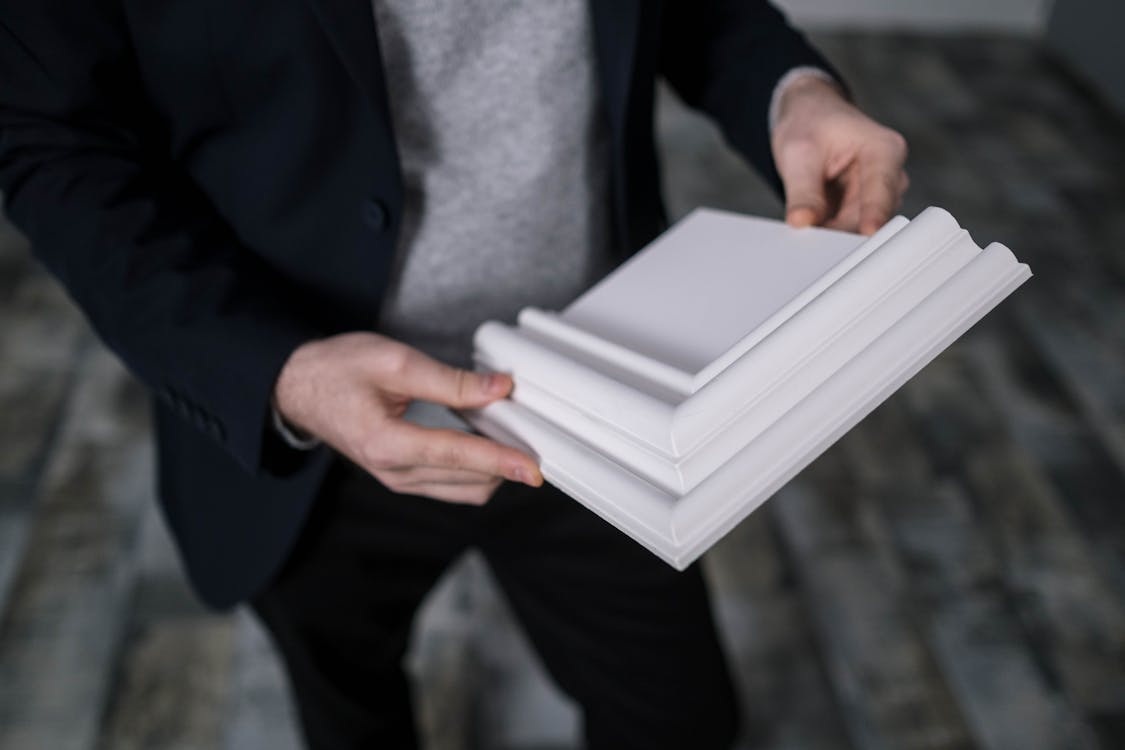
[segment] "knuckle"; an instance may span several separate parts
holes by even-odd
[[[470,372],[459,368],[454,370],[454,385],[453,394],[459,403],[463,403],[467,401],[470,394],[472,386]]]
[[[361,455],[364,463],[369,467],[376,470],[387,470],[393,468],[396,463],[393,456],[388,448],[383,441],[375,440],[370,440],[363,446]]]
[[[420,443],[414,452],[415,463],[419,465],[439,467],[446,465],[446,448],[436,441],[431,440],[427,440]]]
[[[458,444],[452,443],[442,446],[437,452],[437,460],[443,466],[454,468],[463,468],[467,460],[467,452]]]
[[[904,136],[896,130],[890,129],[885,130],[884,138],[891,153],[900,161],[905,161],[908,155],[909,149],[908,143]]]
[[[818,151],[816,144],[808,137],[795,137],[783,140],[778,145],[778,160],[788,164],[801,164],[816,158]]]
[[[409,365],[409,352],[405,347],[397,345],[388,345],[381,348],[375,360],[375,369],[383,378],[395,379],[399,378],[405,374]]]

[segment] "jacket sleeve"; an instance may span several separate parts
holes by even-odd
[[[667,0],[661,22],[659,71],[687,104],[704,112],[717,122],[728,142],[746,158],[780,191],[781,184],[772,157],[768,119],[769,106],[775,86],[787,72],[797,67],[810,66],[825,70],[842,83],[840,76],[822,55],[812,47],[802,34],[791,26],[783,14],[766,0]]]
[[[146,385],[189,422],[223,446],[249,472],[263,471],[272,387],[283,362],[297,345],[320,334],[298,315],[286,282],[240,241],[187,176],[159,147],[160,124],[147,107],[123,19],[112,0],[0,0],[0,182],[9,218],[28,235],[35,254],[64,285],[104,341]]]

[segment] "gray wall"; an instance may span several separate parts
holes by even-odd
[[[1047,35],[1049,43],[1076,72],[1088,79],[1119,112],[1125,113],[1125,42],[1122,38],[1122,31],[1125,27],[1125,4],[1120,0],[1057,0],[1049,19]]]
[[[894,29],[929,31],[965,31],[980,30],[1036,34],[1041,32],[1052,0],[772,0],[775,4],[787,11],[794,20],[808,28],[834,29],[839,28]]]

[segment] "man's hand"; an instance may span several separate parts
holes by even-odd
[[[798,227],[814,225],[872,234],[894,215],[909,184],[904,165],[907,154],[906,141],[899,133],[875,122],[846,100],[837,87],[826,81],[811,76],[796,80],[785,89],[779,102],[777,121],[772,133],[772,150],[785,189],[787,222]]]
[[[457,408],[479,408],[508,395],[513,385],[508,375],[480,374],[447,366],[397,341],[372,333],[350,333],[310,342],[295,350],[283,368],[274,389],[274,405],[289,423],[319,437],[394,491],[458,503],[484,504],[504,478],[539,487],[543,480],[535,461],[528,455],[484,438],[452,430],[426,429],[400,419],[413,399],[422,399]]]

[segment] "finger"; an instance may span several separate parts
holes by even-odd
[[[802,143],[779,147],[777,164],[784,188],[786,203],[786,220],[791,226],[804,227],[819,224],[824,220],[828,211],[823,158],[817,147]]]
[[[859,220],[859,211],[858,200],[849,204],[844,205],[834,217],[825,222],[823,226],[827,228],[845,232],[854,233],[858,232]]]
[[[512,381],[509,376],[498,373],[479,373],[453,367],[437,361],[416,349],[395,342],[396,347],[384,365],[383,384],[401,395],[434,402],[457,408],[479,408],[506,396],[512,388]]]
[[[856,232],[859,225],[860,215],[860,192],[858,172],[857,166],[853,162],[839,174],[832,186],[837,196],[834,213],[827,217],[823,225],[828,228],[851,232]]]
[[[884,137],[873,140],[858,161],[861,172],[861,211],[859,231],[864,234],[872,234],[884,225],[898,209],[909,181],[904,170],[908,152],[907,143],[901,135],[893,131],[886,131]]]
[[[893,161],[880,161],[861,165],[860,208],[859,230],[861,234],[871,235],[884,225],[898,208],[901,195],[898,188],[901,183],[901,165]]]
[[[543,479],[535,459],[520,451],[485,438],[450,429],[436,429],[424,428],[407,422],[399,421],[382,433],[380,441],[392,451],[392,459],[399,467],[418,466],[458,469],[505,478],[536,487],[542,485]]]
[[[441,501],[459,504],[478,505],[483,505],[489,501],[500,483],[498,479],[494,484],[486,485],[450,485],[438,484],[422,485],[404,494],[418,495]]]
[[[461,469],[453,469],[425,466],[417,466],[389,472],[400,486],[408,487],[425,484],[439,484],[446,485],[463,484],[467,485],[490,484],[500,481],[503,477]]]

